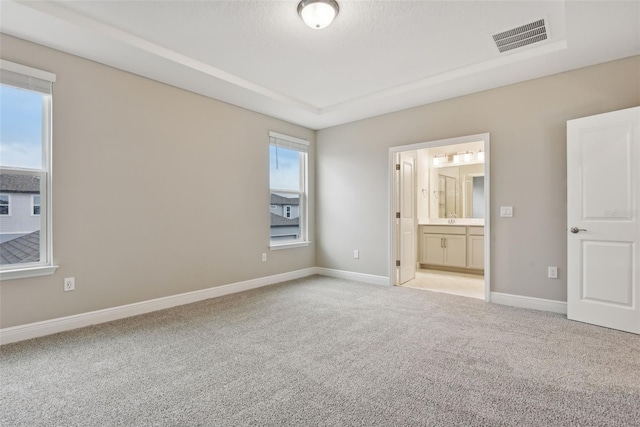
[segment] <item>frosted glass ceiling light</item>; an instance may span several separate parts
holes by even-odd
[[[302,0],[297,7],[298,13],[306,24],[310,27],[316,29],[323,29],[330,25],[339,12],[339,8],[338,3],[334,0]]]
[[[473,152],[466,152],[465,154],[464,152],[463,158],[464,162],[470,162],[472,160],[473,156]]]

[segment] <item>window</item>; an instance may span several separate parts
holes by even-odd
[[[56,75],[0,59],[0,124],[0,201],[0,214],[11,215],[0,223],[0,278],[7,279],[52,274],[56,267],[52,266],[51,223],[51,160],[50,155],[51,147],[52,86]]]
[[[0,215],[6,215],[6,216],[10,215],[10,196],[7,194],[0,194]]]
[[[41,201],[40,203],[41,198],[40,195],[32,195],[32,215],[37,216],[39,216],[41,211]]]
[[[309,141],[276,133],[270,132],[270,145],[269,149],[270,167],[270,245],[271,249],[277,249],[308,245],[307,230],[307,169]],[[274,205],[277,209],[271,209]]]

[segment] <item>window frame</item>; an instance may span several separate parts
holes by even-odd
[[[33,91],[42,95],[42,165],[40,169],[17,167],[0,166],[0,173],[7,174],[38,176],[40,181],[40,260],[37,262],[10,264],[0,266],[0,280],[7,280],[41,276],[53,274],[58,267],[53,262],[52,219],[52,146],[53,84],[56,79],[55,74],[0,59],[0,85]],[[33,216],[33,196],[31,212]]]
[[[0,211],[0,216],[3,217],[8,217],[12,216],[11,213],[11,208],[12,204],[11,199],[11,194],[9,193],[0,193],[0,196],[7,196],[7,214],[2,214]]]
[[[308,140],[294,137],[274,132],[269,132],[269,148],[273,145],[295,150],[301,153],[299,169],[300,173],[299,191],[280,189],[275,187],[271,187],[271,177],[269,171],[269,194],[276,193],[286,195],[297,196],[299,201],[299,218],[300,236],[296,239],[275,242],[271,240],[271,234],[269,231],[269,250],[277,250],[309,246],[311,243],[308,238],[308,178],[308,161],[310,144]],[[268,156],[269,160],[269,169],[270,167],[270,156]]]
[[[41,206],[42,199],[41,194],[32,194],[31,197],[31,216],[41,216],[42,207]],[[35,200],[36,196],[40,198],[40,202],[36,205]],[[36,214],[34,210],[37,206],[40,210],[40,212]]]

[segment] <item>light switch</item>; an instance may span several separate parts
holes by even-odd
[[[513,207],[509,206],[503,206],[501,207],[500,208],[500,216],[503,217],[513,217]]]

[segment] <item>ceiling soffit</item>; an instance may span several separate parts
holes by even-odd
[[[581,20],[566,17],[572,3],[558,2],[342,2],[339,16],[329,28],[319,31],[308,29],[298,17],[292,2],[180,2],[23,2],[5,1],[2,5],[2,28],[4,32],[233,104],[316,129],[415,106],[604,61],[601,52],[595,55],[571,40],[568,33],[573,27],[576,34],[583,30]],[[500,53],[491,35],[541,19],[545,21],[547,38],[530,45]],[[640,52],[638,25],[622,23],[609,37],[618,42],[615,48],[608,48],[608,61]],[[619,7],[616,18],[622,18],[640,7],[627,2],[626,7]],[[601,13],[600,4],[585,9],[582,20]]]

